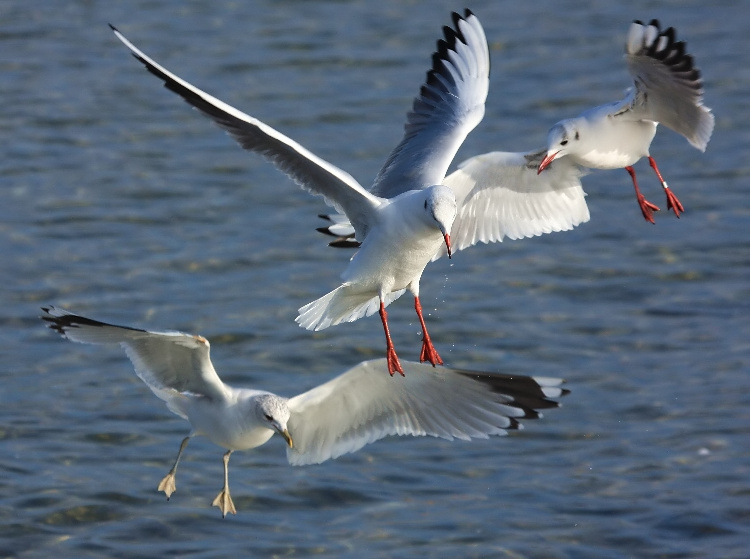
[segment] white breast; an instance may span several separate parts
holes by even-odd
[[[569,155],[579,164],[586,167],[600,169],[611,169],[622,168],[633,164],[643,157],[648,156],[650,145],[656,132],[657,122],[642,120],[623,120],[618,117],[610,116],[592,123],[582,136],[575,148]]]

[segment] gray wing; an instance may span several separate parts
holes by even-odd
[[[157,396],[169,403],[176,393],[189,393],[215,399],[225,398],[225,386],[214,369],[209,356],[210,344],[204,337],[177,332],[153,332],[99,322],[55,307],[45,307],[42,319],[48,322],[48,326],[70,340],[81,343],[102,344],[118,343],[123,347],[134,366],[137,374]],[[176,413],[182,414],[170,405],[170,409]]]
[[[694,63],[693,57],[686,53],[686,42],[675,40],[675,31],[671,26],[662,32],[658,20],[652,20],[648,25],[636,20],[630,27],[626,43],[626,58],[628,69],[635,82],[635,90],[629,100],[635,113],[663,124],[683,136],[695,147],[703,151],[711,137],[714,126],[714,116],[703,104],[703,83],[700,72]]]
[[[288,403],[291,414],[288,427],[295,446],[287,451],[287,458],[292,465],[319,463],[359,449],[388,435],[434,436],[450,440],[456,438],[465,440],[506,434],[508,429],[520,429],[519,419],[539,417],[538,409],[557,407],[557,403],[552,400],[568,392],[560,388],[561,379],[526,377],[474,372],[403,361],[405,377],[389,376],[385,359],[363,362],[331,381],[290,399]]]
[[[296,142],[265,124],[204,92],[173,74],[140,51],[115,28],[111,26],[116,36],[149,71],[163,81],[166,88],[180,96],[226,131],[244,148],[262,155],[311,193],[323,196],[326,202],[347,216],[363,238],[373,222],[374,208],[383,202],[362,187],[351,175],[315,155]]]
[[[488,93],[490,64],[487,41],[479,19],[467,9],[464,17],[453,14],[454,28],[444,27],[445,39],[438,41],[437,51],[433,56],[432,66],[407,118],[404,137],[388,158],[371,189],[372,193],[385,198],[392,198],[406,191],[441,184],[453,158],[468,134],[483,118],[485,101]]]
[[[544,173],[537,173],[537,167],[545,151],[535,153],[490,152],[465,160],[443,183],[454,191],[459,209],[451,230],[451,244],[454,251],[462,250],[480,242],[486,243],[502,241],[504,237],[519,239],[552,232],[565,231],[588,221],[590,217],[580,179],[585,171],[567,158],[554,161]],[[442,246],[435,259],[447,253]]]

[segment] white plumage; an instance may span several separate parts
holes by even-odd
[[[415,308],[424,334],[420,360],[440,365],[442,361],[427,332],[419,298],[419,282],[425,267],[442,244],[450,252],[450,232],[456,213],[456,201],[453,191],[441,184],[456,152],[468,134],[482,119],[489,85],[489,51],[483,28],[476,17],[467,9],[463,17],[453,13],[453,28],[444,27],[445,39],[440,40],[426,79],[408,115],[403,138],[387,159],[369,192],[347,173],[318,157],[271,127],[209,95],[173,74],[145,55],[114,28],[115,34],[150,72],[164,81],[166,86],[226,130],[246,149],[262,154],[309,192],[323,196],[326,202],[345,215],[363,244],[342,275],[343,284],[331,293],[301,308],[296,322],[308,329],[319,330],[342,322],[355,320],[379,310],[386,337],[389,373],[403,372],[389,334],[385,306],[407,289],[415,296]]]
[[[454,253],[480,243],[502,242],[506,238],[514,240],[569,230],[591,219],[580,179],[586,171],[570,159],[561,159],[548,167],[544,173],[539,174],[536,170],[546,151],[541,150],[534,152],[491,152],[472,157],[459,164],[456,170],[445,178],[443,184],[451,189],[456,197],[457,213],[451,232],[451,248]],[[359,246],[354,229],[343,214],[320,215],[333,225],[319,228],[320,232],[336,237],[331,246],[346,248]],[[442,245],[433,257],[435,261],[447,253]]]
[[[657,20],[653,20],[647,25],[637,20],[631,25],[625,45],[627,67],[635,83],[623,100],[590,109],[575,118],[560,121],[551,128],[548,135],[548,151],[539,166],[540,173],[553,161],[566,157],[585,167],[600,169],[625,168],[631,176],[640,208],[645,219],[653,223],[653,212],[660,209],[641,194],[632,165],[643,157],[647,157],[665,191],[668,209],[672,209],[678,218],[684,208],[663,178],[649,150],[659,122],[682,135],[697,149],[704,151],[714,129],[714,117],[703,103],[703,82],[692,57],[686,53],[686,44],[675,39],[676,33],[672,27],[662,31]]]
[[[176,489],[175,476],[180,457],[191,436],[201,435],[228,451],[224,456],[225,486],[214,502],[224,514],[236,512],[229,493],[228,480],[228,462],[231,451],[260,447],[277,432],[288,442],[287,457],[291,465],[316,464],[357,450],[388,435],[430,436],[464,440],[506,434],[507,430],[521,428],[520,419],[540,417],[536,410],[558,406],[554,400],[568,392],[560,387],[562,380],[553,378],[513,376],[460,370],[447,367],[436,369],[428,365],[403,361],[406,377],[389,377],[385,359],[362,362],[334,379],[291,398],[285,398],[266,391],[233,387],[223,383],[211,363],[208,340],[200,336],[176,332],[154,332],[104,323],[48,306],[42,317],[50,327],[72,341],[97,344],[121,344],[134,365],[137,374],[157,396],[166,402],[170,410],[190,422],[193,431],[183,440],[175,465],[158,486],[169,497]]]

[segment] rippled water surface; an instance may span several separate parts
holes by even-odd
[[[687,210],[680,220],[661,211],[654,226],[642,221],[625,171],[596,172],[584,178],[592,220],[572,232],[475,248],[429,266],[421,283],[434,341],[448,363],[476,369],[565,377],[571,391],[563,406],[509,437],[469,443],[424,439],[387,439],[336,461],[302,469],[287,466],[281,439],[232,458],[232,484],[238,515],[223,520],[209,502],[221,485],[221,449],[196,438],[183,458],[177,492],[169,503],[156,490],[188,426],[165,408],[136,377],[119,348],[74,345],[46,330],[38,319],[40,305],[53,304],[118,324],[202,333],[212,341],[214,363],[226,381],[292,395],[383,351],[382,332],[377,317],[311,334],[294,324],[297,308],[335,287],[348,255],[328,248],[314,229],[325,207],[257,156],[247,154],[143,71],[106,27],[110,21],[153,57],[192,82],[276,127],[368,184],[400,137],[405,113],[420,84],[441,29],[463,5],[446,1],[61,2],[57,5],[10,0],[0,4],[0,91],[4,156],[0,161],[0,236],[3,344],[0,372],[0,556],[33,557],[277,556],[282,557],[747,557],[750,546],[750,288],[750,213],[748,206],[750,8],[743,2],[645,1],[474,2],[471,6],[484,24],[492,49],[492,81],[485,119],[467,141],[456,160],[491,150],[528,150],[542,145],[551,123],[620,96],[628,82],[621,49],[631,19],[659,18],[686,39],[705,76],[706,102],[716,111],[716,130],[705,155],[668,130],[660,129],[651,151]],[[401,357],[417,358],[420,330],[407,297],[388,308]],[[663,207],[663,194],[646,163],[637,166],[646,196]]]

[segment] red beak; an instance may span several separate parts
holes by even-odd
[[[449,259],[451,258],[452,254],[449,234],[445,234],[444,237],[445,243],[447,248],[447,252]]]
[[[547,168],[557,155],[559,151],[547,154],[539,165],[537,174],[539,174]]]

